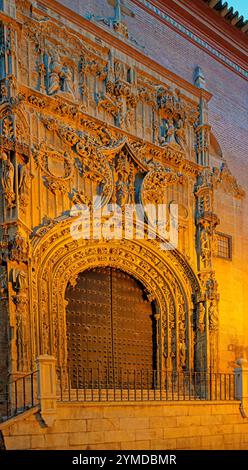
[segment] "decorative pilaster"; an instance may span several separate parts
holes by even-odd
[[[43,355],[38,357],[36,361],[37,365],[38,373],[38,397],[40,401],[41,413],[42,418],[48,427],[52,426],[55,418],[56,418],[56,367],[55,369],[56,362],[56,358],[52,356],[47,355]]]
[[[196,141],[196,149],[197,163],[204,166],[209,166],[209,143],[210,131],[211,127],[208,124],[208,103],[205,97],[202,95],[200,99],[199,108],[199,117],[198,124],[195,129]],[[206,90],[206,84],[204,75],[200,67],[195,68],[194,80],[194,84],[198,87]]]
[[[212,175],[210,170],[206,167],[198,177],[195,188],[196,206],[196,215],[195,219],[196,227],[196,246],[198,271],[202,289],[202,293],[198,301],[198,309],[196,315],[196,346],[197,368],[203,370],[208,370],[215,371],[218,367],[217,363],[218,347],[218,301],[219,299],[218,288],[213,269],[214,236],[216,227],[219,223],[219,220],[213,209],[213,192]]]

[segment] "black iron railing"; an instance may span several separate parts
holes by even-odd
[[[147,370],[99,369],[89,368],[85,369],[79,368],[61,368],[57,370],[58,382],[58,400],[62,402],[113,401],[153,401],[164,400],[168,401],[193,400],[221,400],[226,401],[235,400],[235,385],[234,374],[201,372],[162,372],[155,370]]]
[[[6,387],[6,391],[2,394],[3,398],[5,411],[3,413],[2,421],[6,420],[19,414],[35,406],[39,403],[38,397],[37,384],[37,379],[38,371],[34,371],[22,377],[20,377],[10,382]]]

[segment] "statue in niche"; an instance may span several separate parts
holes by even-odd
[[[207,230],[203,229],[202,230],[200,235],[201,251],[201,257],[205,267],[209,266],[211,257],[211,248],[210,235]]]
[[[49,81],[48,94],[51,95],[57,93],[61,88],[61,76],[62,68],[58,60],[58,56],[55,53],[51,59],[50,66]]]
[[[125,116],[125,122],[127,130],[130,130],[132,126],[133,126],[135,121],[134,116],[135,118],[135,113],[134,108],[131,108],[131,107],[127,109]]]
[[[14,188],[14,167],[12,163],[5,152],[2,152],[1,158],[2,162],[2,174],[1,181],[4,193],[5,199],[6,199],[8,208],[10,208],[14,206],[15,197]]]
[[[199,304],[198,321],[198,330],[201,332],[199,333],[204,333],[205,329],[205,307],[203,303],[201,303]]]
[[[28,328],[26,314],[23,310],[18,310],[16,320],[16,332],[17,354],[17,366],[18,370],[28,370]]]
[[[30,178],[29,171],[26,164],[19,166],[19,182],[18,189],[20,198],[20,202],[24,205],[25,205],[28,195],[30,187]]]
[[[73,77],[71,69],[66,65],[63,69],[61,74],[63,81],[63,92],[70,94],[74,97],[73,82]]]
[[[0,271],[0,297],[6,296],[5,295],[7,292],[7,279],[6,272],[2,272],[2,274]],[[1,258],[0,260],[1,262]]]
[[[214,300],[213,299],[210,303],[208,310],[209,324],[209,328],[211,332],[216,331],[217,331],[218,327],[218,318],[216,301]]]
[[[186,138],[185,127],[182,119],[180,118],[179,118],[176,123],[175,132],[175,140],[182,149],[184,151],[186,151]]]
[[[160,127],[160,137],[159,141],[160,145],[164,145],[169,144],[176,143],[175,136],[175,130],[174,123],[172,118],[168,118],[170,119],[162,119]]]
[[[123,79],[124,79],[125,73],[124,69],[124,65],[121,62],[117,61],[116,61],[114,65],[115,77],[116,80]]]
[[[182,339],[179,343],[179,364],[182,369],[185,369],[186,365],[186,345],[184,339]]]
[[[116,168],[117,178],[116,186],[117,194],[117,203],[122,207],[129,202],[129,198],[132,196],[133,184],[134,184],[133,177],[133,169],[126,155],[120,154]]]
[[[11,272],[11,279],[13,288],[16,292],[20,292],[26,289],[27,287],[27,275],[25,271],[14,268],[13,268]]]
[[[2,185],[5,191],[13,192],[14,186],[14,167],[10,160],[5,152],[3,152],[1,157],[2,161]]]
[[[8,97],[8,87],[6,81],[2,81],[0,87],[0,91],[1,101],[7,101]]]
[[[28,252],[29,248],[28,243],[20,234],[20,233],[15,234],[15,238],[11,241],[10,246],[9,257],[11,260],[26,262],[28,258]]]

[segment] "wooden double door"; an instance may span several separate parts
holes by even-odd
[[[147,297],[141,284],[129,275],[117,269],[108,267],[94,269],[80,273],[75,286],[68,285],[66,292],[67,308],[67,334],[68,362],[71,386],[75,388],[90,387],[96,388],[100,385],[104,387],[113,386],[122,387],[147,385],[152,383],[153,371],[156,367],[156,330],[154,322],[154,307]]]

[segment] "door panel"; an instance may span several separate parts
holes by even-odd
[[[154,360],[154,334],[152,305],[147,299],[142,286],[134,279],[122,271],[111,268],[98,268],[93,270],[80,273],[75,287],[68,285],[66,292],[67,306],[67,328],[68,362],[70,369],[71,383],[74,388],[90,385],[96,387],[101,377],[102,386],[113,386],[114,379],[117,386],[137,385],[143,380],[141,375],[152,377],[152,371],[155,367]]]

